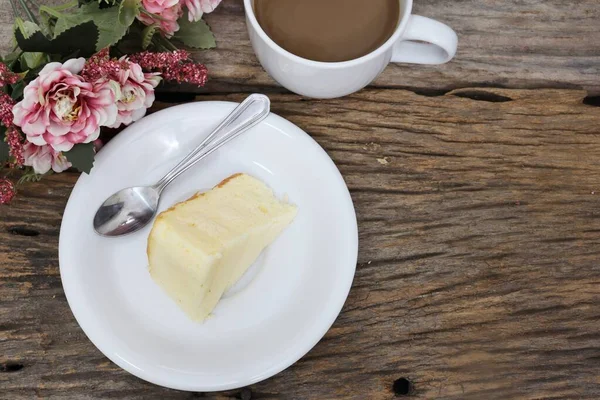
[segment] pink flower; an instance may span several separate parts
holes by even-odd
[[[10,71],[10,70],[6,64],[2,63],[0,63],[0,87],[15,83],[21,79],[19,75]]]
[[[15,102],[8,94],[4,93],[0,93],[0,121],[4,126],[8,128],[8,127],[12,126],[13,120],[12,108],[15,106]]]
[[[147,12],[142,11],[137,17],[143,24],[150,25],[156,24],[166,37],[171,37],[179,28],[177,21],[183,12],[179,3],[179,0],[142,0],[142,6]],[[147,13],[155,14],[158,18],[157,18]]]
[[[188,10],[188,17],[189,21],[196,21],[200,20],[203,14],[212,12],[220,4],[221,0],[182,0],[184,5]]]
[[[147,51],[131,55],[130,60],[140,65],[145,70],[159,73],[167,81],[174,81],[180,83],[188,83],[200,86],[204,86],[208,77],[208,69],[202,64],[194,62],[190,57],[189,51],[181,50],[177,50],[172,52],[165,52],[155,53]]]
[[[11,181],[5,178],[0,178],[0,204],[8,204],[14,197],[16,193],[14,185]]]
[[[108,127],[116,128],[123,124],[128,125],[144,116],[147,110],[153,103],[155,98],[154,89],[160,82],[161,78],[157,73],[144,73],[139,64],[128,61],[126,57],[121,57],[120,62],[128,64],[128,68],[122,69],[118,72],[118,76],[112,77],[120,86],[120,92],[117,101],[118,114],[114,123]]]
[[[9,154],[12,158],[12,160],[9,164],[9,167],[19,167],[23,164],[24,160],[23,155],[23,147],[22,138],[18,130],[14,126],[10,126],[7,130],[5,136],[6,142],[9,148]]]
[[[25,160],[24,165],[33,167],[36,174],[45,174],[52,168],[53,171],[59,173],[71,167],[71,164],[61,152],[55,150],[49,145],[38,146],[32,143],[27,143],[24,147],[23,155]]]
[[[85,63],[80,75],[88,82],[94,82],[104,78],[104,79],[108,77],[113,80],[118,80],[116,77],[122,69],[129,69],[129,62],[126,60],[121,61],[110,57],[109,48],[106,47],[90,57]]]
[[[85,58],[69,59],[63,64],[56,62],[47,64],[40,72],[37,78],[29,83],[24,90],[23,100],[13,107],[14,124],[20,126],[25,134],[28,141],[38,146],[49,145],[56,151],[69,151],[74,144],[90,142],[98,138],[101,126],[113,125],[117,115],[117,107],[115,103],[115,91],[112,87],[111,81],[103,80],[93,83],[87,82],[78,74],[82,69],[85,62]]]
[[[168,9],[179,4],[179,0],[142,0],[142,4],[145,10],[151,13],[155,14],[159,14]]]

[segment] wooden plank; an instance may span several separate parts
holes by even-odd
[[[426,399],[598,399],[600,395],[597,364],[600,357],[600,210],[600,115],[597,108],[582,103],[585,92],[569,90],[540,90],[466,89],[431,98],[402,90],[366,90],[342,100],[308,101],[292,95],[271,95],[274,111],[305,129],[327,150],[342,172],[350,188],[359,218],[360,252],[356,278],[343,312],[323,340],[302,360],[273,378],[243,390],[214,394],[190,394],[159,388],[133,377],[109,362],[86,338],[69,311],[60,283],[56,248],[62,211],[77,175],[65,173],[23,188],[16,202],[0,209],[0,397],[14,399],[106,398],[173,399],[196,397],[211,399],[392,399],[394,381],[405,377],[414,384],[413,398]],[[202,100],[241,100],[241,95],[198,97]]]
[[[377,87],[405,88],[430,93],[437,93],[463,87],[484,86],[519,88],[554,87],[561,88],[580,87],[589,91],[591,95],[600,95],[600,30],[598,26],[600,7],[597,0],[580,0],[575,3],[562,0],[514,0],[510,1],[476,0],[447,1],[439,0],[415,0],[414,13],[437,19],[453,27],[459,35],[459,49],[455,60],[443,66],[420,66],[404,64],[390,65],[373,85]],[[261,87],[268,91],[281,90],[259,65],[249,43],[244,20],[242,0],[225,0],[213,14],[206,17],[216,35],[218,48],[214,50],[195,52],[195,57],[208,65],[211,77],[208,86],[200,92],[245,92],[257,90]],[[2,39],[2,51],[6,52],[11,46],[10,41],[13,18],[9,0],[0,0],[0,32]],[[186,90],[199,90],[189,86]],[[181,86],[173,89],[181,91]]]
[[[516,1],[466,0],[449,2],[438,0],[415,0],[414,13],[437,19],[453,27],[459,35],[459,49],[455,59],[444,66],[421,66],[405,64],[391,64],[375,82],[373,86],[385,88],[404,88],[429,93],[437,93],[463,87],[486,86],[520,88],[553,87],[582,87],[594,95],[600,94],[600,33],[597,22],[600,18],[600,8],[596,0],[580,0],[576,5],[560,0],[539,1],[535,0]],[[241,0],[225,1],[219,10],[206,17],[217,36],[218,46],[216,50],[195,52],[196,58],[205,62],[212,76],[207,91],[255,90],[255,86],[271,86],[276,84],[263,70],[253,53],[246,31]]]

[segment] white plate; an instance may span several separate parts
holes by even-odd
[[[95,211],[106,197],[124,187],[154,183],[216,126],[237,104],[226,102],[203,102],[182,105],[155,113],[128,127],[99,152],[91,175],[82,174],[72,192],[64,214],[60,235],[59,252],[61,279],[70,306],[78,322],[89,338],[108,358],[134,375],[159,385],[182,390],[211,391],[237,388],[263,380],[285,369],[307,353],[324,335],[337,317],[348,294],[354,276],[358,247],[357,223],[352,201],[342,177],[333,162],[318,144],[297,126],[273,114],[259,125],[228,144],[176,180],[163,194],[160,211],[198,191],[210,188],[233,173],[244,172],[263,180],[280,196],[286,195],[299,209],[296,219],[273,244],[269,246],[238,284],[221,299],[212,316],[202,324],[192,322],[152,280],[147,270],[146,244],[150,226],[137,233],[120,238],[104,238],[93,233],[92,222]]]

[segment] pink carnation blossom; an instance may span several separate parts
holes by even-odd
[[[142,0],[142,5],[146,12],[142,11],[137,18],[146,25],[152,25],[156,24],[166,37],[171,37],[179,28],[177,21],[183,13],[179,0]],[[148,15],[150,13],[155,15],[159,18],[156,18],[152,15]]]
[[[184,5],[188,10],[188,17],[189,21],[199,21],[204,13],[209,13],[213,11],[220,4],[221,0],[182,0]]]
[[[51,169],[55,172],[59,173],[71,167],[71,164],[61,152],[55,150],[49,145],[38,146],[32,143],[27,143],[24,147],[23,151],[24,159],[24,165],[33,167],[36,174],[45,174]]]
[[[128,64],[128,68],[122,69],[118,72],[118,76],[112,77],[120,86],[120,92],[117,101],[118,114],[114,123],[108,127],[117,128],[122,124],[127,125],[142,118],[145,115],[147,108],[151,107],[155,99],[154,88],[160,83],[161,79],[158,73],[144,73],[139,64],[127,61],[126,57],[122,57],[120,61]]]
[[[56,62],[47,64],[40,72],[37,78],[29,83],[25,89],[23,99],[13,107],[14,124],[20,126],[28,141],[38,146],[49,145],[56,151],[69,151],[75,144],[91,142],[99,137],[100,127],[114,124],[117,115],[116,94],[111,81],[103,80],[94,83],[86,82],[78,73],[83,69],[85,58],[69,59],[63,64]]]

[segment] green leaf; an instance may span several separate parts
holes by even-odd
[[[70,28],[63,31],[53,39],[49,39],[39,31],[33,33],[26,39],[19,28],[15,31],[15,35],[18,45],[23,51],[30,52],[41,52],[51,54],[61,54],[66,55],[76,52],[81,55],[85,56],[93,54],[96,51],[94,43],[98,40],[98,29],[92,20]]]
[[[52,42],[53,51],[48,53],[56,53],[69,55],[78,51],[79,56],[88,56],[94,54],[96,50],[94,43],[98,40],[99,34],[99,28],[94,23],[90,21],[67,30],[53,39]]]
[[[19,42],[18,37],[23,37],[23,39],[30,41],[38,41],[43,42],[46,37],[37,24],[29,21],[23,21],[19,16],[15,20],[13,31],[14,31],[13,40],[15,47],[19,46]],[[17,57],[10,66],[14,66],[19,57]]]
[[[89,173],[93,167],[95,151],[94,150],[94,143],[86,143],[84,144],[77,144],[69,151],[64,153],[68,161],[77,169],[82,172]]]
[[[0,164],[3,164],[9,161],[9,147],[7,143],[1,140],[0,145]]]
[[[99,36],[96,46],[96,50],[99,51],[106,47],[116,44],[126,33],[128,27],[122,25],[115,22],[118,17],[118,7],[111,7],[113,8],[104,9],[102,15],[94,18],[94,22],[98,26]]]
[[[32,69],[36,68],[46,62],[46,59],[44,53],[38,52],[24,52],[21,57],[21,67],[23,70]]]
[[[119,15],[118,13],[119,22],[122,26],[129,27],[140,13],[140,9],[141,5],[140,0],[123,0],[119,7]]]
[[[15,32],[15,38],[19,47],[24,51],[37,52],[50,52],[51,46],[51,41],[39,31],[36,32],[26,37],[20,29],[16,29]]]
[[[156,25],[149,25],[144,28],[142,32],[142,47],[143,49],[147,49],[151,43],[151,41],[153,37],[157,30],[158,26]]]
[[[59,11],[55,10],[55,7],[51,7],[43,5],[38,8],[38,13],[40,18],[39,27],[42,33],[46,36],[52,36],[52,28],[56,19],[60,15]]]
[[[92,21],[92,17],[82,17],[77,10],[75,13],[68,13],[62,14],[60,18],[57,19],[54,29],[54,37],[58,36],[69,29],[82,24],[86,22]]]
[[[71,28],[84,25],[87,22],[92,22],[97,27],[98,33],[98,39],[93,41],[96,51],[112,45],[118,42],[126,33],[128,27],[117,23],[120,7],[99,8],[97,3],[84,4],[74,12],[62,15],[57,21],[55,27],[55,36],[61,35]]]
[[[182,42],[187,46],[202,49],[207,49],[216,47],[215,38],[208,25],[202,20],[195,22],[191,22],[185,17],[181,17],[178,21],[180,28],[175,34],[174,37]]]
[[[25,167],[25,169],[21,177],[17,182],[17,186],[21,185],[25,183],[37,182],[41,180],[45,175],[48,175],[52,173],[52,170],[51,170],[45,174],[36,174],[32,167]]]
[[[20,56],[23,52],[19,49],[16,50],[4,56],[3,61],[11,70],[16,62],[18,61]]]
[[[21,81],[17,82],[10,87],[12,88],[11,97],[12,99],[17,101],[18,100],[23,96],[23,92],[25,85],[24,81],[22,79]]]
[[[100,7],[101,9],[110,7],[114,6],[117,2],[117,0],[100,0],[98,1],[99,5],[99,9]]]
[[[42,29],[43,33],[48,35],[49,37],[51,33],[50,30],[54,25],[55,21],[55,16],[46,12],[44,8],[40,7],[38,11],[40,18],[40,28]],[[45,30],[46,32],[43,31]]]
[[[7,143],[5,141],[5,135],[6,129],[4,126],[0,126],[0,166],[9,160],[9,147]]]
[[[40,27],[36,24],[32,22],[28,21],[24,21],[20,18],[15,18],[15,31],[20,31],[24,38],[28,39],[34,35],[35,33],[40,31]]]

